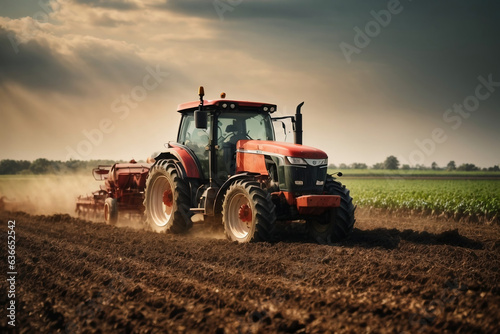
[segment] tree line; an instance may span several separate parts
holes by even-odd
[[[33,161],[5,159],[0,161],[0,175],[31,174],[54,174],[85,173],[89,173],[91,170],[99,165],[111,165],[117,162],[113,160],[94,160],[84,161],[80,160],[56,161],[41,158]]]
[[[406,164],[401,165],[399,161],[396,157],[391,155],[382,162],[377,163],[371,166],[364,163],[353,163],[348,165],[343,163],[339,164],[338,166],[334,164],[330,164],[328,168],[335,169],[362,169],[395,170],[435,170],[458,171],[493,171],[497,172],[500,171],[499,165],[495,165],[491,167],[485,168],[481,168],[471,163],[464,163],[458,166],[456,164],[454,160],[450,161],[446,166],[440,167],[435,161],[430,166],[418,165],[414,166],[410,166]]]
[[[55,161],[42,158],[33,161],[5,159],[0,161],[0,175],[33,174],[87,173],[99,165],[111,165],[117,162],[113,160],[93,160],[85,161],[81,160]],[[393,156],[389,156],[382,162],[369,166],[365,163],[353,163],[348,165],[343,163],[336,165],[331,163],[328,167],[332,169],[374,169],[397,170],[432,170],[463,171],[500,171],[499,165],[487,168],[481,168],[471,163],[465,163],[457,166],[455,161],[450,161],[446,166],[440,167],[434,161],[430,167],[419,165],[411,167],[405,164],[401,165],[397,158]],[[117,161],[121,163],[126,161]]]

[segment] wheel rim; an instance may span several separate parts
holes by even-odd
[[[315,220],[311,222],[312,227],[316,232],[320,233],[324,233],[328,231],[330,223],[322,223],[318,221]]]
[[[151,199],[149,210],[153,219],[154,224],[158,226],[163,227],[168,223],[172,215],[174,202],[173,199],[173,187],[169,180],[166,176],[158,176],[154,181],[151,191]]]
[[[236,238],[241,239],[245,238],[249,233],[252,225],[253,215],[249,200],[244,194],[237,194],[230,201],[228,210],[229,212],[228,222],[230,231]]]

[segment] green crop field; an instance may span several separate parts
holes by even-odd
[[[482,172],[471,172],[417,171],[397,171],[390,174],[383,170],[345,170],[344,176],[338,179],[350,189],[356,205],[363,207],[383,208],[393,210],[402,208],[410,210],[429,211],[458,215],[476,215],[484,217],[491,221],[491,217],[500,216],[500,173]],[[0,176],[0,196],[6,196],[8,200],[36,205],[35,212],[40,213],[60,212],[65,213],[74,213],[75,200],[78,195],[88,194],[99,188],[99,184],[88,172],[88,175],[16,175]],[[19,210],[26,209],[22,204]]]
[[[426,178],[424,177],[433,178],[464,178],[469,179],[473,178],[476,179],[480,178],[491,179],[500,179],[500,172],[486,171],[457,171],[435,170],[401,170],[365,169],[342,169],[339,168],[335,169],[328,169],[328,173],[331,174],[341,170],[345,178],[356,177],[419,177]]]
[[[369,179],[355,178],[340,178],[341,180],[350,190],[356,204],[361,207],[370,207],[390,209],[431,210],[441,213],[477,215],[491,217],[500,215],[500,180],[451,180],[441,179],[437,180],[421,179],[387,178]]]

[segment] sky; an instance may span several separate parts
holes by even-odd
[[[1,0],[0,5],[0,159],[46,159],[58,160],[81,159],[143,159],[164,149],[165,143],[176,139],[180,115],[176,112],[178,104],[197,99],[198,86],[204,85],[207,99],[216,99],[222,91],[231,99],[267,102],[278,104],[277,116],[293,114],[297,105],[304,100],[304,144],[322,149],[328,154],[330,164],[362,162],[372,165],[394,154],[402,164],[431,166],[432,161],[443,167],[452,159],[458,164],[473,163],[484,168],[500,164],[500,5],[497,1],[430,0],[350,1],[328,0],[127,0]]]

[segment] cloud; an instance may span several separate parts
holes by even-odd
[[[125,25],[131,25],[134,23],[133,22],[126,20],[113,18],[112,15],[105,13],[100,13],[102,14],[97,14],[92,17],[91,21],[94,25],[104,27],[117,27]]]
[[[130,85],[141,80],[146,66],[153,65],[141,56],[138,49],[134,46],[124,42],[107,39],[102,39],[90,36],[72,35],[59,36],[45,32],[39,32],[32,38],[21,42],[23,31],[8,30],[0,24],[0,60],[3,64],[0,85],[15,83],[30,89],[45,91],[55,91],[72,94],[99,94],[99,88],[94,85],[99,82],[107,82],[116,86]]]
[[[5,64],[2,67],[2,75],[0,78],[0,87],[13,82],[31,89],[52,90],[58,90],[64,92],[76,92],[78,89],[75,78],[76,73],[72,69],[71,62],[60,58],[49,46],[45,40],[30,40],[25,43],[13,46],[18,42],[10,42],[17,40],[16,33],[8,30],[0,26],[0,63]],[[21,52],[16,53],[14,47],[19,48]]]
[[[79,4],[86,5],[92,7],[104,8],[109,9],[114,9],[122,11],[135,10],[139,9],[141,7],[135,1],[119,0],[74,0],[74,2]]]
[[[312,22],[322,21],[326,19],[339,19],[348,15],[356,15],[366,9],[370,9],[378,3],[387,3],[382,1],[372,1],[368,4],[359,3],[346,5],[345,1],[317,0],[309,1],[305,2],[300,0],[283,0],[223,1],[189,0],[166,0],[154,6],[155,7],[188,16],[195,17],[201,17],[212,20],[221,20],[216,11],[224,13],[223,18],[228,21],[255,20],[265,20],[277,23],[282,20],[292,22],[299,20],[309,19]]]

